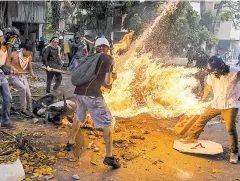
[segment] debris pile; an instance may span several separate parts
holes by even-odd
[[[51,167],[57,160],[57,159],[66,156],[63,152],[56,153],[52,148],[50,151],[43,151],[39,147],[39,143],[37,138],[41,138],[42,135],[39,133],[34,133],[26,135],[19,133],[14,132],[8,133],[0,129],[0,164],[4,163],[7,164],[11,164],[19,158],[23,165],[25,172],[29,178],[25,179],[28,181],[35,178],[41,179],[41,178],[46,180],[46,177],[49,179],[54,178],[53,173],[57,170],[53,170]],[[63,145],[59,145],[59,150],[62,151],[65,145],[61,144]]]

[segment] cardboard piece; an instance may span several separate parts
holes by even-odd
[[[191,143],[185,144],[179,141],[180,140],[175,140],[174,143],[173,148],[181,152],[188,153],[200,154],[209,155],[214,155],[218,154],[223,153],[223,149],[221,144],[212,141],[204,140],[198,140],[198,143]]]
[[[21,181],[25,178],[25,174],[22,163],[21,162],[18,158],[14,163],[10,164],[0,164],[0,181]]]

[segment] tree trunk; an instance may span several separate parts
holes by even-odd
[[[33,5],[34,2],[28,1],[27,1],[22,3],[24,3],[25,18],[25,23],[24,38],[27,39],[28,39],[29,31],[29,22],[32,10],[32,6],[29,5]]]
[[[2,29],[5,25],[5,16],[4,16],[6,9],[6,1],[2,1],[2,3],[0,0],[0,28]]]
[[[11,1],[8,1],[8,5],[7,16],[7,22],[8,20],[7,24],[8,26],[12,26],[12,17],[10,9],[11,9],[11,5],[12,5]]]

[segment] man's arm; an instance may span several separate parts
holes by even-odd
[[[115,73],[113,73],[113,61],[111,58],[106,64],[106,72],[105,79],[104,81],[106,85],[111,85],[116,78],[117,78],[117,74]]]
[[[47,46],[43,52],[43,62],[45,66],[48,66],[48,60],[47,60],[49,53],[49,46],[48,48]]]
[[[205,101],[210,92],[211,92],[212,88],[210,85],[207,85],[204,90],[203,96],[202,97],[202,101]]]
[[[36,77],[34,74],[32,67],[32,56],[29,57],[28,70],[31,76],[35,79]]]

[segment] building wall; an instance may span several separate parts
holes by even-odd
[[[17,13],[13,9],[11,13],[13,15],[12,20],[14,22],[25,22],[25,16],[27,12],[25,11],[28,10],[30,8],[31,8],[30,12],[31,10],[29,21],[31,23],[45,23],[46,13],[46,6],[44,1],[42,2],[34,2],[33,1],[33,6],[30,6],[30,5],[32,2],[28,2],[28,5],[21,1],[17,3],[17,9],[16,7]],[[16,15],[18,16],[13,16]]]

